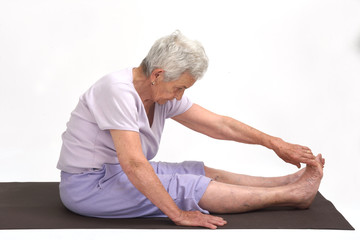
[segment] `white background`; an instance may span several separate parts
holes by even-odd
[[[210,60],[208,74],[185,93],[195,102],[215,112],[236,118],[260,130],[288,141],[308,146],[316,153],[322,153],[326,160],[325,174],[320,189],[323,195],[333,203],[355,228],[360,228],[359,190],[360,132],[360,1],[353,0],[233,1],[228,0],[216,1],[158,1],[84,0],[50,1],[0,0],[0,162],[0,182],[27,181],[59,181],[59,172],[56,165],[61,145],[61,135],[80,95],[92,84],[106,73],[139,64],[155,40],[178,29],[190,38],[198,40],[203,43]],[[213,140],[192,132],[170,120],[165,127],[160,150],[156,160],[163,161],[201,160],[210,166],[252,175],[273,176],[295,172],[296,168],[283,162],[271,151],[263,147]],[[54,236],[58,239],[95,239],[102,237],[117,239],[134,235],[145,238],[183,239],[190,236],[211,238],[250,237],[287,238],[320,237],[348,239],[359,237],[358,231],[290,230],[235,230],[227,231],[189,230],[185,231],[143,230],[25,230],[21,231],[0,231],[0,239],[47,239]]]

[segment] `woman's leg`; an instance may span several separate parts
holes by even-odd
[[[205,176],[206,176],[218,182],[236,185],[246,186],[259,187],[274,187],[286,185],[296,182],[301,176],[305,172],[305,168],[300,170],[296,173],[284,176],[278,177],[258,177],[241,174],[234,173],[222,170],[212,168],[205,166]]]
[[[315,160],[319,162],[318,167],[308,166],[306,168],[299,180],[294,183],[277,187],[252,187],[229,184],[213,181],[210,183],[199,203],[200,207],[214,213],[234,213],[250,211],[272,206],[290,206],[300,208],[306,208],[310,206],[318,190],[323,173],[322,170],[321,155],[318,155]]]
[[[279,177],[257,177],[241,174],[234,173],[222,170],[212,168],[205,166],[205,175],[215,181],[225,183],[236,185],[246,186],[259,187],[274,187],[287,185],[296,182],[301,177],[305,170],[304,168],[292,174],[288,175]],[[324,166],[325,160],[320,156],[320,161]]]

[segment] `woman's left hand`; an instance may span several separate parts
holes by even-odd
[[[273,149],[276,154],[282,159],[286,162],[294,165],[300,168],[302,163],[316,166],[316,161],[314,161],[315,157],[312,152],[309,148],[304,146],[288,143],[284,141],[281,139],[277,139],[275,142]]]

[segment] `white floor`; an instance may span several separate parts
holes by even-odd
[[[61,239],[72,240],[85,239],[89,240],[96,239],[128,239],[136,237],[136,239],[165,239],[180,240],[201,238],[212,239],[289,239],[293,240],[302,239],[353,239],[359,240],[360,234],[356,231],[321,230],[28,230],[24,231],[0,231],[0,238],[5,240],[32,239],[42,240],[55,239],[59,240]]]

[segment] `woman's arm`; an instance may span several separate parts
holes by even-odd
[[[173,117],[173,119],[191,129],[216,139],[225,140],[230,140],[250,144],[259,144],[271,148],[271,142],[274,138],[255,129],[241,122],[229,117],[216,114],[196,104],[192,104],[194,105],[187,111],[182,114]]]
[[[123,170],[132,184],[166,215],[178,225],[195,226],[201,226],[211,228],[215,228],[218,226],[224,225],[225,222],[220,218],[208,215],[202,214],[199,212],[188,212],[180,210],[167,192],[148,161],[143,154],[141,144],[139,133],[131,131],[114,130],[110,130],[111,135],[117,152],[118,159]]]
[[[259,144],[275,151],[276,154],[286,162],[293,164],[300,168],[300,163],[313,164],[313,159],[316,159],[309,148],[302,146],[288,143],[279,138],[268,135],[237,120],[229,117],[219,115],[209,111],[194,103],[191,108],[182,114],[175,116],[173,119],[191,129],[217,139],[226,140],[230,140],[243,143],[252,144]]]

